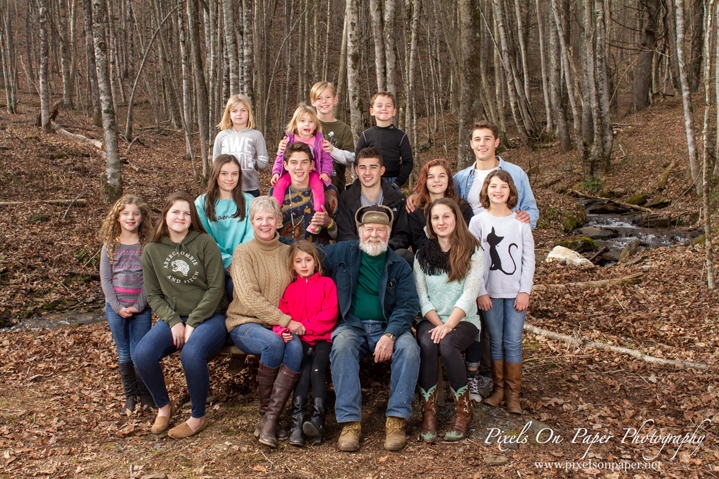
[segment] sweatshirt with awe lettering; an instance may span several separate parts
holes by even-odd
[[[259,189],[259,178],[257,170],[266,168],[269,159],[266,144],[262,133],[257,130],[246,128],[238,132],[233,127],[220,132],[215,139],[213,151],[213,160],[221,154],[230,154],[235,156],[238,160],[241,166],[242,172],[242,185],[243,191],[253,191]]]

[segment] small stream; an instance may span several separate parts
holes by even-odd
[[[107,321],[104,309],[97,309],[84,312],[73,311],[59,312],[25,319],[18,324],[5,328],[0,328],[0,332],[10,332],[22,330],[56,329],[62,327],[71,326],[75,327],[90,324]]]
[[[595,240],[599,250],[605,246],[609,249],[602,256],[602,264],[607,265],[617,261],[622,251],[631,241],[637,239],[641,242],[639,250],[667,246],[689,245],[693,239],[701,235],[700,231],[685,227],[650,227],[640,226],[644,221],[647,215],[631,210],[624,213],[618,212],[602,214],[593,212],[602,209],[594,207],[600,202],[593,200],[585,203],[588,222],[585,226],[576,230],[576,235],[587,236]]]

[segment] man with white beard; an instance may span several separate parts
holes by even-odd
[[[388,247],[393,215],[391,208],[381,205],[361,206],[354,215],[360,241],[346,241],[331,245],[317,245],[322,251],[323,267],[330,272],[337,287],[340,315],[337,326],[332,335],[331,368],[334,387],[336,393],[335,412],[337,422],[344,425],[338,444],[341,451],[356,451],[359,447],[361,431],[361,387],[359,379],[359,361],[367,355],[373,353],[375,362],[391,361],[391,386],[387,410],[385,450],[400,451],[406,444],[405,423],[411,414],[411,406],[419,371],[419,347],[409,328],[419,311],[419,301],[413,278],[413,272],[408,263]]]

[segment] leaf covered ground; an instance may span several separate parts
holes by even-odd
[[[719,478],[718,302],[716,293],[707,291],[703,246],[670,246],[641,252],[634,264],[582,269],[539,263],[534,282],[556,286],[531,297],[528,324],[585,340],[634,349],[651,356],[707,364],[705,371],[654,365],[614,353],[579,347],[527,333],[524,338],[523,418],[478,405],[472,438],[460,443],[421,444],[416,437],[421,421],[418,402],[409,424],[409,446],[400,453],[387,453],[382,447],[388,386],[387,367],[363,365],[363,445],[357,454],[340,453],[335,446],[340,431],[330,411],[323,445],[299,449],[283,444],[274,452],[258,444],[252,435],[257,409],[255,362],[250,361],[239,375],[228,374],[226,356],[211,361],[210,426],[195,439],[180,441],[148,434],[153,415],[147,412],[128,419],[118,415],[121,392],[114,345],[105,322],[72,328],[0,332],[0,477],[142,477],[153,474],[181,477],[496,477]],[[103,298],[97,277],[100,245],[95,235],[105,213],[98,187],[103,164],[94,148],[41,132],[34,125],[34,107],[28,102],[24,115],[0,115],[0,202],[23,202],[0,207],[0,317],[6,324],[58,313],[69,317],[87,309],[100,318]],[[570,218],[581,218],[584,208],[564,192],[574,188],[593,195],[614,187],[628,190],[622,200],[639,193],[670,198],[672,204],[659,213],[692,224],[701,201],[687,188],[690,183],[682,134],[667,140],[664,131],[683,128],[680,104],[673,100],[623,120],[617,127],[617,156],[611,174],[600,184],[583,183],[576,152],[561,154],[556,145],[545,145],[536,152],[510,148],[501,156],[526,168],[538,166],[530,175],[543,221],[534,232],[538,250],[548,252],[558,240],[572,235],[566,228]],[[159,210],[164,197],[178,188],[200,195],[202,188],[185,157],[181,131],[149,128],[138,130],[139,139],[130,147],[121,141],[121,155],[131,162],[122,166],[125,191],[138,193]],[[188,400],[178,357],[163,362],[171,397],[180,403]],[[61,110],[57,123],[74,132],[101,139],[101,130],[89,127],[81,114]],[[622,277],[642,272],[641,284],[581,289],[569,283]],[[89,201],[86,207],[29,203],[41,199],[73,199],[79,196]],[[652,186],[673,159],[678,161],[663,192]],[[446,429],[452,404],[449,399],[441,414],[440,430]],[[497,439],[511,443],[513,436],[519,447],[501,451]],[[421,154],[420,162],[442,155],[439,149]],[[616,462],[637,469],[610,470]],[[692,440],[675,453],[680,439]],[[456,140],[449,139],[450,152],[456,150]],[[633,429],[640,431],[634,436],[623,437]]]

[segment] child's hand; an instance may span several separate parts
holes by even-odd
[[[325,152],[330,153],[332,152],[334,148],[330,142],[328,140],[324,139],[323,138],[322,144],[322,148]]]
[[[492,304],[491,300],[489,296],[485,294],[478,297],[477,301],[478,307],[481,310],[485,311],[489,310],[492,306]]]
[[[330,181],[330,177],[327,173],[324,173],[320,174],[320,179],[324,182],[328,182]]]
[[[279,174],[273,174],[271,178],[271,186],[274,186],[277,182],[280,176]]]
[[[131,317],[132,316],[132,312],[129,311],[129,308],[125,307],[118,312],[118,315],[122,317],[123,319],[127,319]]]
[[[278,156],[283,154],[287,144],[288,138],[286,135],[280,143],[279,142],[277,153]]]
[[[517,311],[521,312],[527,310],[528,306],[529,298],[529,294],[523,292],[518,294],[517,298],[515,300],[514,306]]]
[[[283,332],[281,336],[284,342],[286,343],[292,340],[292,335],[288,332]]]

